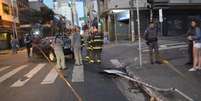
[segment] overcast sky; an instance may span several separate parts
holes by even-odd
[[[53,0],[44,0],[44,2],[49,8],[53,8]]]

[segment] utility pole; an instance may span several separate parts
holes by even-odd
[[[114,26],[115,38],[115,39],[116,44],[118,40],[117,35],[117,16],[114,12]]]
[[[76,7],[76,1],[75,0],[71,0],[71,7],[72,17],[72,21],[73,25],[78,25],[78,19]]]
[[[134,21],[134,0],[130,0],[130,11],[129,9],[130,13],[130,22],[129,20],[131,34],[131,41],[134,42],[135,40],[135,34]]]
[[[137,15],[138,28],[138,32],[139,46],[139,55],[140,69],[142,66],[142,54],[141,41],[141,37],[140,24],[140,19],[139,6],[139,0],[136,0],[136,3]]]
[[[150,22],[153,22],[153,13],[154,1],[152,0],[147,0],[147,3],[149,3],[148,7],[150,10]]]
[[[16,18],[18,15],[18,11],[17,6],[15,11],[14,6],[14,0],[11,0],[11,4],[13,15],[13,22],[12,29],[14,38],[17,38],[18,37],[17,32],[16,22]],[[16,13],[16,17],[15,15]],[[15,1],[15,3],[16,3],[16,2]]]

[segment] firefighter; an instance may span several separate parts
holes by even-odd
[[[89,32],[89,36],[88,36],[86,48],[87,48],[87,55],[86,59],[87,59],[89,63],[94,63],[93,54],[93,34],[92,36],[93,32],[92,27],[91,30]]]
[[[93,26],[93,28],[92,41],[91,40],[92,44],[93,48],[92,46],[93,50],[92,52],[93,54],[93,58],[94,62],[99,63],[101,63],[101,55],[103,43],[103,35],[100,31],[99,33],[98,30],[96,26]]]

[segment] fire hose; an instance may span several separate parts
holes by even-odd
[[[138,79],[139,78],[133,77],[133,78],[126,75],[126,73],[119,71],[104,70],[105,72],[110,74],[114,74],[121,77],[126,79],[137,83],[144,86],[152,89],[158,91],[169,92],[169,91],[178,93],[179,94],[189,101],[194,101],[194,100],[179,90],[175,88],[159,88],[151,85]]]
[[[42,54],[47,60],[50,64],[51,66],[52,64],[52,66],[56,71],[58,74],[61,80],[62,79],[65,83],[66,87],[69,87],[78,100],[79,101],[83,101],[83,99],[81,97],[72,86],[69,81],[65,78],[63,73],[58,70],[50,60],[41,48],[37,46],[34,46],[39,49],[39,50]]]

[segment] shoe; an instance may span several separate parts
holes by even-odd
[[[97,60],[97,63],[101,63],[101,60]]]
[[[159,61],[154,62],[157,64],[163,64]]]
[[[94,60],[90,60],[89,63],[94,63]]]
[[[75,66],[80,66],[82,64],[75,64]]]
[[[69,68],[62,68],[62,70],[67,70]]]
[[[192,68],[187,71],[194,72],[192,71],[197,71],[197,69],[196,68]]]

